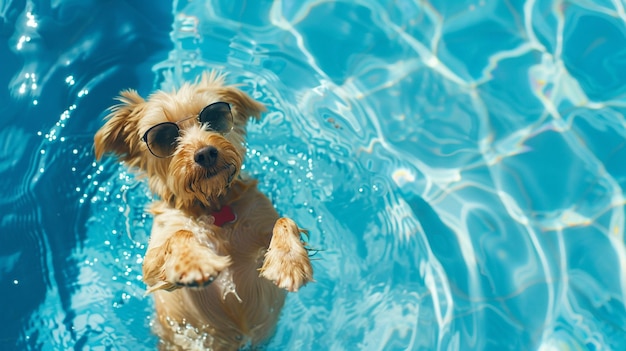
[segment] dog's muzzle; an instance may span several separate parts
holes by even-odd
[[[196,151],[194,155],[194,161],[199,165],[208,170],[212,168],[215,164],[218,158],[219,154],[217,148],[210,146],[205,146]]]

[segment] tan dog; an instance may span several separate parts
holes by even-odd
[[[122,91],[119,105],[113,106],[105,124],[95,135],[95,155],[98,160],[107,152],[113,153],[128,166],[146,176],[151,190],[161,199],[150,206],[154,219],[151,237],[143,263],[143,279],[154,296],[158,321],[157,332],[162,339],[161,349],[193,349],[234,350],[247,345],[255,346],[272,335],[285,299],[285,290],[296,291],[312,279],[312,269],[307,250],[301,239],[302,230],[291,219],[279,217],[269,200],[257,189],[256,181],[244,178],[239,174],[245,154],[245,126],[250,116],[259,118],[264,107],[233,86],[224,86],[224,75],[210,73],[194,84],[184,84],[176,93],[156,92],[146,101],[133,90]]]

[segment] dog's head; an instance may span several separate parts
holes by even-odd
[[[194,84],[185,84],[177,91],[170,93],[158,91],[145,100],[134,90],[123,91],[118,99],[121,103],[112,107],[105,124],[95,135],[95,154],[98,161],[105,153],[112,152],[130,167],[138,169],[147,176],[151,190],[177,208],[188,208],[199,203],[208,207],[216,206],[240,171],[245,153],[245,126],[250,117],[258,118],[265,108],[236,87],[224,85],[224,76],[214,72],[204,75]]]

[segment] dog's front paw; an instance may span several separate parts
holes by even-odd
[[[206,285],[212,282],[218,275],[223,270],[230,265],[230,259],[226,256],[220,256],[216,254],[209,248],[198,244],[191,245],[176,251],[166,260],[164,268],[165,280],[179,286],[197,287]]]
[[[231,264],[230,257],[217,255],[212,249],[199,242],[190,231],[180,230],[173,235],[163,246],[148,251],[144,260],[144,280],[149,286],[148,293],[160,289],[171,290],[181,287],[197,287],[209,284],[225,269]],[[160,261],[161,267],[153,267],[153,260],[158,266]],[[160,272],[157,274],[150,273],[156,271]]]
[[[313,271],[308,254],[304,244],[301,240],[300,235],[304,231],[298,227],[294,221],[288,218],[281,218],[276,223],[273,230],[273,235],[268,250],[265,255],[264,263],[261,269],[261,276],[273,282],[279,287],[294,292],[307,283],[312,280]]]

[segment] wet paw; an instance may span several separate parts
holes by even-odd
[[[286,218],[281,218],[276,223],[273,230],[273,235],[268,250],[265,255],[264,263],[261,269],[261,276],[273,282],[279,287],[287,290],[293,292],[297,291],[300,287],[313,280],[312,276],[313,272],[308,253],[304,245],[300,239],[300,233],[304,231],[299,228],[293,220]]]
[[[229,257],[216,255],[210,248],[202,246],[198,242],[194,245],[190,245],[183,249],[174,251],[166,261],[164,266],[165,280],[178,286],[185,287],[198,287],[207,285],[214,281],[221,271],[228,267],[230,263]]]

